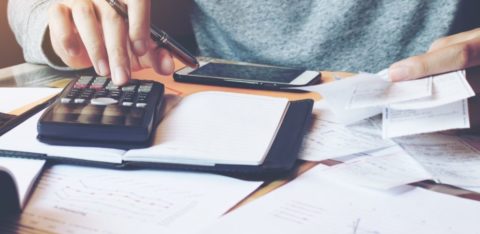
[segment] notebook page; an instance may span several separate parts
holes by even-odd
[[[51,157],[65,157],[77,159],[113,163],[122,163],[122,154],[126,151],[116,149],[92,147],[57,146],[45,144],[37,140],[37,123],[43,111],[41,111],[18,126],[0,137],[0,149],[5,150],[20,151],[24,152],[45,154]]]
[[[37,177],[41,172],[44,165],[46,161],[44,160],[17,158],[0,157],[0,167],[9,172],[13,176],[16,185],[20,203],[20,207],[23,208],[29,193]]]
[[[181,103],[167,115],[157,128],[153,146],[146,149],[137,149],[128,151],[125,155],[124,160],[129,161],[142,161],[157,162],[180,163],[200,165],[227,164],[257,165],[262,163],[268,152],[284,115],[288,103],[287,99],[241,94],[221,92],[203,92],[191,95],[183,99]]]

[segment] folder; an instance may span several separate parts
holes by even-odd
[[[272,139],[266,139],[268,132],[264,132],[263,126],[260,130],[238,138],[240,142],[230,145],[232,150],[231,155],[226,153],[230,148],[226,143],[217,146],[223,149],[224,154],[215,155],[216,152],[210,151],[213,155],[208,154],[209,151],[197,152],[188,148],[196,148],[185,145],[185,155],[191,156],[190,158],[176,157],[175,150],[170,150],[166,146],[172,141],[164,141],[162,134],[171,131],[175,136],[177,128],[183,127],[177,123],[171,124],[181,118],[191,116],[192,112],[185,114],[177,114],[182,109],[177,107],[163,119],[157,130],[157,135],[152,147],[144,149],[134,149],[127,151],[90,147],[79,147],[53,146],[40,143],[36,138],[35,126],[40,113],[20,125],[0,138],[0,156],[40,158],[56,163],[63,163],[105,167],[124,168],[152,168],[172,170],[181,170],[217,173],[252,180],[264,180],[277,178],[288,174],[295,166],[304,135],[310,123],[313,104],[313,100],[309,99],[295,101],[281,100],[277,98],[253,95],[219,92],[203,92],[187,96],[178,106],[186,105],[190,102],[189,108],[195,107],[207,109],[204,111],[198,111],[204,114],[215,111],[207,105],[223,110],[227,107],[220,100],[237,103],[240,107],[230,108],[232,113],[214,113],[210,116],[229,114],[233,120],[237,114],[246,111],[241,108],[244,99],[253,106],[244,116],[246,119],[256,117],[261,118],[264,114],[261,105],[267,109],[277,103],[279,107],[285,102],[285,109],[278,115],[280,109],[276,109],[277,120],[272,119],[273,123],[265,122],[268,118],[264,118],[265,129],[274,130]],[[262,144],[251,141],[256,138],[260,140],[265,139],[264,145],[268,146],[264,156],[252,157],[249,152],[256,152],[255,148]],[[224,136],[219,136],[215,139],[224,140],[231,136],[235,139],[235,132]],[[226,119],[222,118],[210,121],[204,125],[213,125]],[[187,134],[194,134],[193,139],[202,137],[193,130]],[[239,118],[234,124],[244,124],[247,130],[249,122],[242,123]],[[21,135],[24,139],[23,145],[16,142]],[[229,126],[217,126],[217,132]],[[201,114],[193,117],[202,119]],[[203,151],[202,146],[198,146],[199,151]],[[274,123],[278,120],[278,128]],[[184,150],[181,146],[177,150]],[[169,118],[170,114],[176,116]],[[172,125],[165,126],[168,122]],[[174,157],[163,157],[173,155]],[[172,140],[167,136],[167,140]],[[261,147],[258,152],[262,152]]]

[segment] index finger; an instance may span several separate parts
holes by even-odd
[[[129,26],[129,35],[131,42],[133,50],[137,56],[142,56],[147,52],[149,48],[148,44],[150,39],[150,18],[151,14],[150,12],[151,4],[151,0],[125,0],[128,6]]]
[[[408,58],[391,65],[389,71],[389,76],[392,81],[398,81],[415,79],[446,72],[472,67],[480,64],[480,39],[476,38],[468,41],[456,44],[424,54]]]

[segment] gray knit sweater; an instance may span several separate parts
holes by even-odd
[[[206,56],[270,64],[300,67],[319,70],[365,71],[374,72],[382,69],[397,60],[426,51],[433,40],[440,37],[479,26],[480,14],[476,14],[480,0],[307,0],[196,0],[191,18],[200,54]],[[19,43],[23,48],[25,59],[30,62],[53,65],[43,52],[41,44],[47,25],[47,13],[48,5],[57,0],[10,0],[8,10],[10,23]]]

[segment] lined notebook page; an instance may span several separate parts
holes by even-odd
[[[169,113],[157,128],[153,146],[146,149],[129,150],[125,155],[124,160],[129,161],[142,161],[157,162],[180,163],[200,165],[227,164],[258,165],[262,163],[271,146],[288,105],[288,99],[222,92],[201,92],[189,96],[183,99],[179,105]]]

